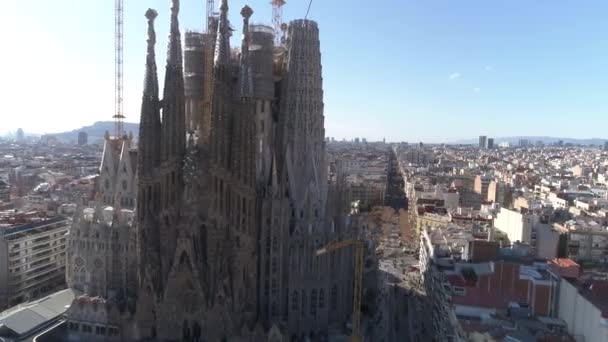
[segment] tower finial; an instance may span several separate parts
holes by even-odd
[[[154,21],[158,14],[154,9],[149,8],[146,12],[145,16],[148,20],[148,34],[147,47],[146,70],[146,74],[144,88],[144,96],[158,97],[158,82],[156,73],[155,50],[156,39],[156,35],[154,27]]]
[[[229,42],[231,34],[231,30],[230,25],[228,19],[228,0],[222,0],[220,8],[220,16],[219,20],[217,36],[216,40],[215,57],[215,65],[225,64],[223,65],[229,64],[230,52],[230,46]]]
[[[171,17],[170,32],[168,53],[167,60],[168,64],[176,66],[181,64],[181,38],[179,28],[178,13],[179,15],[179,0],[172,0],[171,13]]]
[[[156,35],[154,29],[154,21],[158,15],[157,11],[151,8],[150,8],[146,11],[145,16],[148,20],[148,49],[150,49],[150,45],[154,46],[156,42]]]
[[[241,97],[247,97],[251,96],[252,90],[252,83],[250,66],[249,59],[249,19],[253,13],[253,11],[249,6],[245,5],[240,12],[243,18],[243,35],[241,49],[241,56],[240,93]]]

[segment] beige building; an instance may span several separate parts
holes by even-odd
[[[492,180],[491,178],[484,175],[478,175],[475,177],[474,184],[474,192],[478,194],[480,194],[482,199],[485,200],[488,198],[488,192],[490,184]]]
[[[69,228],[70,220],[60,215],[52,218],[36,219],[28,219],[28,222],[21,224],[0,226],[0,310],[43,296],[65,285],[66,243],[66,234]]]

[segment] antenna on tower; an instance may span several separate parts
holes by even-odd
[[[113,117],[115,125],[115,137],[120,139],[123,135],[123,120],[125,117],[123,114],[123,44],[124,40],[123,31],[123,19],[124,15],[123,0],[115,0],[115,113]]]
[[[283,34],[286,28],[286,27],[283,23],[282,17],[283,15],[283,7],[287,2],[284,0],[270,0],[273,8],[273,22],[275,37],[275,46],[279,46],[283,45],[284,41],[284,36]]]

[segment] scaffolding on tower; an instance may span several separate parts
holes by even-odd
[[[123,44],[124,40],[123,31],[123,21],[124,15],[123,0],[115,0],[115,112],[113,117],[115,126],[115,137],[120,138],[124,135],[123,128],[123,120],[125,117],[123,113]]]
[[[284,33],[287,27],[283,22],[283,7],[287,2],[284,0],[272,0],[271,2],[273,10],[273,24],[275,36],[275,46],[284,46]]]

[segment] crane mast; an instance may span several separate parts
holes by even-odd
[[[284,44],[283,34],[287,26],[283,24],[283,18],[282,20],[283,12],[283,7],[287,2],[284,0],[272,0],[271,2],[273,10],[273,24],[275,36],[275,45],[280,46]]]
[[[207,22],[206,21],[207,30],[210,30],[213,20],[219,16],[219,11],[218,13],[215,9],[215,1],[213,0],[207,0],[206,13],[207,14],[206,18]],[[207,33],[211,33],[213,32],[209,32]]]
[[[123,23],[124,13],[123,0],[115,0],[115,111],[114,115],[115,137],[120,139],[123,135],[123,120],[125,117],[123,113],[123,44],[124,40],[123,31]]]

